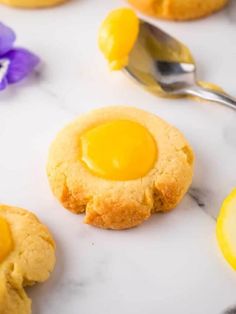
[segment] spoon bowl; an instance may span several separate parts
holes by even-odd
[[[129,63],[123,70],[134,80],[150,91],[164,97],[176,97],[193,96],[210,101],[214,101],[228,106],[232,108],[236,109],[236,99],[222,92],[200,86],[197,82],[196,69],[196,64],[192,55],[188,47],[183,44],[157,27],[147,22],[140,20],[140,29],[138,38],[134,47],[129,57]]]

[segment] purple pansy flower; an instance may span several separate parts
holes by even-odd
[[[13,47],[16,37],[15,33],[8,27],[1,23],[0,24],[0,91],[6,88],[8,84],[13,84],[18,82],[25,78],[39,63],[40,59],[35,55],[29,51],[23,48],[17,48]]]

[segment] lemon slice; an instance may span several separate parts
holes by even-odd
[[[216,230],[218,243],[225,258],[236,271],[236,187],[225,200],[223,203],[217,222],[217,226]]]

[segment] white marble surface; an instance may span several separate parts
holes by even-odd
[[[39,54],[45,63],[37,74],[21,86],[12,87],[0,95],[0,202],[20,206],[35,212],[51,229],[57,242],[57,267],[49,281],[28,290],[33,299],[33,314],[157,314],[221,314],[228,306],[236,305],[236,274],[226,263],[219,252],[215,237],[215,222],[206,212],[216,215],[224,197],[236,184],[236,112],[219,105],[195,102],[190,100],[167,100],[159,99],[136,86],[120,73],[110,73],[96,46],[97,27],[108,10],[124,4],[122,0],[77,0],[55,9],[35,11],[16,10],[0,6],[0,20],[17,30],[19,44],[30,48]],[[50,192],[45,172],[48,147],[58,130],[66,123],[81,113],[94,108],[115,104],[132,105],[156,113],[178,127],[184,132],[196,151],[196,171],[191,191],[176,210],[166,215],[156,215],[137,229],[115,232],[96,229],[82,223],[83,217],[71,214],[60,206]],[[178,37],[190,47],[199,65],[199,77],[204,80],[212,81],[222,86],[229,92],[236,95],[236,1],[232,0],[228,9],[207,19],[188,23],[157,22],[161,27]]]

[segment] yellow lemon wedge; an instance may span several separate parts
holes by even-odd
[[[224,201],[217,221],[216,234],[217,232],[217,239],[221,250],[225,258],[232,267],[236,270],[236,187]]]
[[[128,64],[128,57],[136,41],[138,35],[139,29],[139,20],[134,11],[128,8],[121,8],[113,11],[109,13],[102,23],[99,30],[98,40],[98,44],[101,51],[105,57],[108,61],[109,65],[112,70],[120,70]]]

